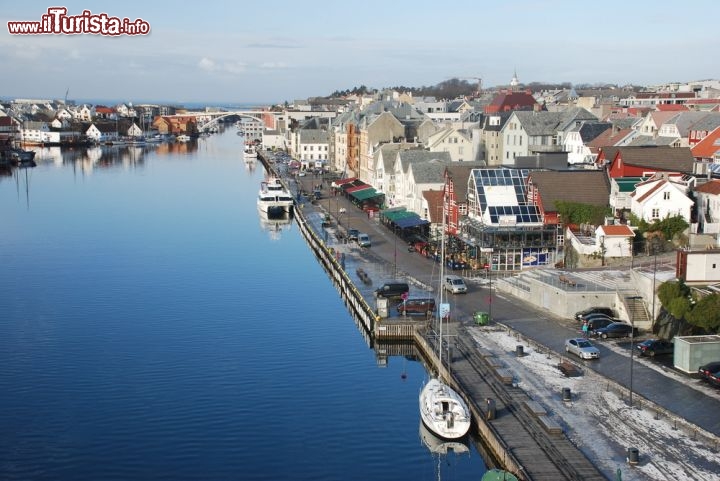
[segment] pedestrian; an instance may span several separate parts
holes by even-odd
[[[588,337],[588,330],[589,328],[588,323],[587,321],[583,321],[583,322],[582,328],[583,336],[586,340]]]

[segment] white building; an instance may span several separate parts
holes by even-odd
[[[689,185],[678,176],[672,176],[667,173],[658,173],[646,181],[639,183],[631,196],[631,212],[637,217],[651,223],[668,217],[681,216],[689,225],[691,221],[691,213],[694,202],[688,197]]]

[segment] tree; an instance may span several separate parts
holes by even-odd
[[[712,332],[717,332],[720,328],[720,295],[716,294],[712,294],[700,299],[689,312],[685,315],[686,320],[691,323]]]
[[[602,225],[604,222],[604,216],[610,212],[608,207],[599,206],[588,204],[569,201],[561,201],[559,200],[555,202],[556,210],[565,224],[585,224]]]

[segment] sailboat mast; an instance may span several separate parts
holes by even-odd
[[[440,259],[440,267],[439,290],[440,288],[439,299],[438,317],[439,329],[438,358],[442,365],[442,345],[443,339],[442,335],[443,331],[443,316],[445,313],[443,309],[443,300],[444,288],[443,284],[444,278],[445,250],[445,230],[446,226],[445,203],[445,195],[443,195],[442,212],[441,242]]]

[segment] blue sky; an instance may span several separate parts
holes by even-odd
[[[690,8],[650,0],[622,1],[611,0],[592,4],[571,0],[520,0],[514,1],[450,0],[444,1],[366,0],[358,2],[305,0],[168,2],[164,1],[76,1],[44,3],[32,0],[0,3],[0,39],[0,97],[62,98],[69,88],[69,98],[117,99],[126,101],[223,102],[270,103],[322,95],[360,85],[377,88],[399,85],[414,86],[433,85],[453,77],[482,77],[485,86],[507,85],[516,70],[521,82],[619,83],[650,84],[720,77],[716,35],[720,1],[696,0]],[[38,21],[50,6],[66,6],[70,15],[80,15],[83,10],[132,19],[142,18],[152,26],[148,36],[51,35],[31,36],[9,35],[6,22],[12,20]]]

